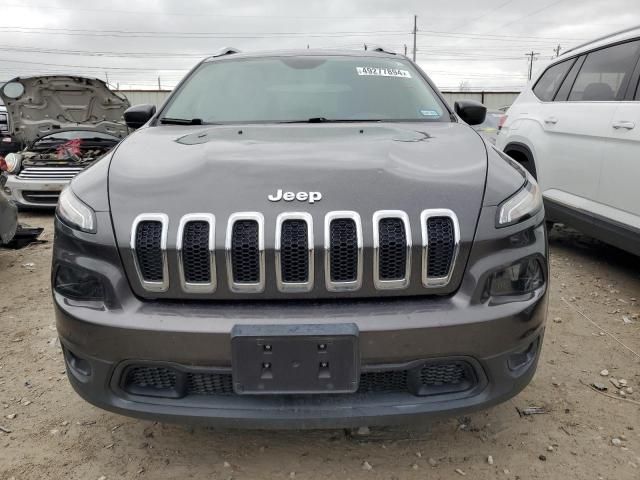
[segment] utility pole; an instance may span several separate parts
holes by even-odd
[[[416,59],[416,47],[417,27],[417,15],[414,15],[414,19],[413,38],[413,60],[415,63]]]
[[[532,78],[533,62],[536,56],[540,55],[541,54],[536,52],[532,51],[531,52],[524,55],[530,57],[529,60],[528,79],[531,80]]]
[[[162,90],[161,85],[160,75],[159,77],[158,75],[158,90]]]
[[[407,52],[407,44],[404,44],[404,54],[406,58]]]
[[[106,82],[108,86],[109,82],[108,72],[105,71]]]
[[[560,44],[554,49],[552,50],[556,53],[556,57],[557,59],[560,55],[561,48],[562,48]]]

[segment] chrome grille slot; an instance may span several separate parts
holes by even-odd
[[[457,217],[451,210],[442,209],[424,210],[421,215],[421,221],[423,245],[422,262],[422,279],[424,287],[439,287],[447,285],[451,279],[458,252],[460,235]]]
[[[360,216],[355,212],[345,211],[329,212],[325,217],[325,268],[326,288],[330,291],[347,291],[358,290],[362,283],[362,232]]]
[[[278,216],[276,223],[276,239],[275,244],[276,266],[276,273],[278,289],[283,292],[310,291],[313,287],[314,268],[313,255],[313,223],[311,215],[304,213],[283,213]]]
[[[18,178],[22,179],[39,180],[70,180],[84,170],[84,167],[25,167],[18,173]]]
[[[264,290],[265,273],[264,268],[264,217],[259,213],[255,212],[236,213],[230,217],[227,232],[226,244],[228,277],[231,290],[235,292],[247,292],[258,293]]]
[[[409,284],[411,260],[411,232],[409,219],[406,213],[402,211],[378,211],[373,215],[374,247],[374,282],[377,289],[397,289],[406,288]]]
[[[166,253],[168,218],[165,214],[145,214],[137,217],[132,228],[131,248],[137,272],[143,286],[146,290],[154,292],[162,292],[167,290],[169,280]]]
[[[178,260],[183,291],[201,293],[210,293],[216,290],[215,247],[215,216],[208,214],[190,214],[182,217],[178,231],[177,246]]]

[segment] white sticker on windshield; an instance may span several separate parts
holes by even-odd
[[[410,72],[406,70],[390,68],[372,67],[356,67],[357,72],[359,76],[373,76],[392,77],[407,78],[411,78]]]

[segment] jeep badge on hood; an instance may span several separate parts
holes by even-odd
[[[292,192],[285,192],[284,193],[282,189],[278,189],[275,195],[268,195],[268,199],[273,202],[277,202],[281,200],[288,202],[295,200],[302,201],[308,201],[308,203],[312,204],[322,199],[322,194],[319,192],[300,192],[296,193]]]

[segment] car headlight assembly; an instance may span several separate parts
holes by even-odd
[[[542,267],[539,260],[535,258],[529,258],[517,262],[504,269],[494,273],[490,276],[489,285],[489,294],[492,296],[507,296],[522,295],[532,292],[544,285],[544,276]]]
[[[4,159],[4,162],[6,166],[6,171],[9,173],[14,173],[19,171],[21,165],[22,157],[20,154],[14,153],[8,153]]]
[[[523,187],[499,206],[496,222],[496,227],[499,228],[509,226],[532,217],[541,210],[543,203],[541,191],[537,183],[530,174],[527,173],[526,181]]]
[[[72,228],[88,233],[96,233],[96,219],[94,211],[84,203],[72,192],[70,187],[66,187],[60,195],[57,207],[56,212],[60,220]]]

